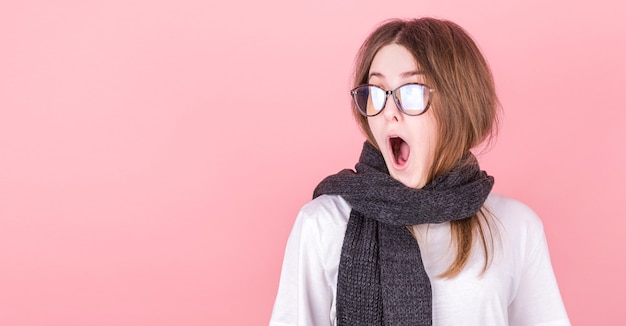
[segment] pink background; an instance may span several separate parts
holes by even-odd
[[[350,71],[357,48],[373,27],[386,18],[430,15],[459,22],[476,38],[492,66],[504,110],[502,129],[496,147],[480,157],[484,168],[496,177],[496,191],[528,203],[543,219],[564,301],[574,325],[614,325],[626,319],[623,296],[626,291],[624,187],[626,180],[626,13],[619,1],[523,1],[503,3],[494,1],[244,1],[26,1],[4,1],[0,9],[0,325],[267,325],[275,296],[285,242],[299,207],[309,200],[314,186],[322,177],[354,164],[363,140],[349,114]]]

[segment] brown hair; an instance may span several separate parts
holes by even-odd
[[[371,33],[361,47],[357,56],[354,79],[354,87],[368,83],[369,69],[376,54],[383,47],[390,44],[402,45],[411,52],[424,75],[426,84],[435,90],[430,108],[438,126],[438,139],[435,149],[434,161],[429,172],[428,181],[452,169],[462,158],[466,152],[487,140],[492,140],[497,130],[498,114],[498,101],[491,72],[486,61],[477,46],[465,30],[453,22],[431,18],[421,18],[410,20],[391,20],[384,23]],[[488,212],[485,208],[470,218],[451,222],[452,241],[457,250],[455,259],[447,270],[439,276],[444,277],[454,277],[464,268],[471,253],[474,235],[479,234],[485,256],[484,272],[487,268],[489,260],[489,249],[493,244],[492,229],[486,216]],[[352,110],[356,120],[369,141],[377,146],[368,124],[367,118],[360,114],[353,102]]]

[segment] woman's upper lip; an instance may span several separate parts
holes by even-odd
[[[387,133],[387,139],[398,137],[401,138],[406,141],[406,140],[403,136],[398,133],[394,131],[391,131]]]

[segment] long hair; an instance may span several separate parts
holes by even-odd
[[[463,28],[453,22],[431,18],[421,18],[410,20],[391,20],[384,23],[371,33],[360,48],[356,59],[354,79],[354,87],[368,83],[369,70],[375,56],[382,47],[391,44],[397,44],[403,46],[412,54],[424,76],[426,84],[435,90],[430,109],[434,115],[437,126],[438,140],[435,146],[434,159],[428,175],[427,182],[452,169],[462,158],[464,153],[486,141],[492,141],[497,131],[499,105],[491,72],[487,63],[474,41]],[[487,212],[484,208],[475,215],[466,219],[451,222],[452,240],[456,247],[456,257],[448,269],[439,276],[444,277],[454,277],[463,269],[467,262],[472,250],[474,236],[479,235],[485,256],[484,272],[487,268],[489,261],[489,248],[493,246],[493,238]],[[378,147],[367,121],[352,102],[352,111],[357,122],[369,141]]]

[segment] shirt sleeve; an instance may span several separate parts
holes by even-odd
[[[299,213],[287,243],[277,295],[270,322],[270,326],[297,325],[317,325],[321,326],[334,325],[335,321],[335,283],[337,268],[345,225],[342,232],[341,223],[337,224],[333,212],[327,208],[314,203],[304,206]]]
[[[529,243],[529,249],[527,252],[517,292],[514,299],[509,308],[510,326],[569,326],[570,324],[558,287],[551,263],[546,238],[540,222],[537,229],[529,230],[531,234],[538,235],[535,241]]]

